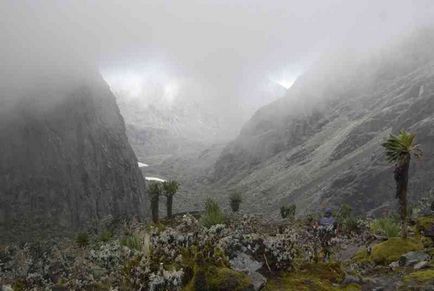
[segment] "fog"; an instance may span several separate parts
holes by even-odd
[[[49,76],[82,75],[91,68],[99,70],[115,92],[131,98],[139,98],[145,105],[163,97],[170,104],[180,104],[186,99],[202,101],[237,129],[259,107],[281,96],[285,92],[273,86],[289,88],[302,73],[323,54],[343,49],[356,50],[364,53],[400,38],[411,31],[422,27],[431,26],[434,19],[434,2],[428,0],[414,1],[408,0],[356,1],[340,0],[318,1],[243,1],[237,0],[205,1],[30,1],[4,0],[0,2],[0,75],[2,82],[2,98],[6,97],[6,87],[24,87],[36,78],[50,81]]]

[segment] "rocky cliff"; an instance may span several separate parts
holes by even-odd
[[[422,160],[413,162],[410,177],[410,199],[414,201],[428,193],[434,186],[432,179],[434,172],[434,65],[433,61],[434,39],[433,31],[424,31],[392,47],[384,48],[373,54],[350,53],[323,59],[298,80],[285,97],[259,110],[244,127],[238,137],[224,149],[215,166],[215,185],[228,189],[236,188],[245,193],[245,207],[257,212],[271,211],[277,215],[281,203],[296,203],[300,210],[314,210],[328,206],[336,206],[344,202],[353,206],[355,210],[361,212],[374,211],[391,207],[394,201],[394,184],[391,166],[386,164],[381,144],[389,134],[404,129],[415,132],[425,154]]]
[[[35,233],[43,233],[48,230],[55,232],[75,231],[109,215],[115,218],[137,216],[144,219],[148,213],[148,202],[143,179],[137,165],[137,160],[128,142],[123,119],[116,104],[115,97],[100,76],[95,75],[91,77],[63,79],[57,77],[31,86],[25,90],[12,94],[2,90],[3,106],[0,116],[0,229],[2,238],[26,235],[35,237]]]

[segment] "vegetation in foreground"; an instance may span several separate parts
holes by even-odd
[[[198,218],[191,215],[175,216],[171,219],[163,219],[157,224],[147,225],[135,222],[102,225],[97,232],[80,233],[73,239],[53,240],[5,246],[0,249],[0,280],[7,290],[23,290],[49,288],[61,290],[214,290],[358,290],[383,287],[392,285],[395,290],[413,288],[434,288],[434,267],[431,263],[434,252],[434,245],[431,239],[424,235],[424,229],[434,224],[434,215],[417,217],[415,221],[410,221],[408,238],[401,238],[394,227],[398,224],[390,218],[374,220],[356,218],[348,211],[343,216],[344,209],[335,210],[335,216],[341,213],[336,233],[330,240],[330,257],[325,260],[323,246],[316,222],[307,218],[297,218],[267,223],[262,217],[238,214],[225,215],[215,202],[210,200],[207,204],[207,210]],[[353,220],[357,223],[348,229],[346,220]],[[389,223],[394,223],[393,231],[389,233]]]
[[[394,217],[384,217],[373,220],[354,216],[351,207],[343,205],[335,211],[327,209],[324,217],[318,219],[313,215],[303,218],[296,218],[296,205],[283,205],[280,210],[282,221],[269,222],[258,216],[239,214],[242,199],[240,194],[235,192],[228,197],[233,215],[226,214],[214,200],[208,199],[205,204],[205,210],[198,218],[188,214],[172,217],[173,198],[179,187],[178,182],[150,183],[149,188],[153,224],[149,225],[132,221],[117,223],[108,220],[97,229],[78,233],[74,239],[51,240],[4,246],[0,247],[0,280],[3,290],[32,290],[36,289],[77,290],[184,290],[188,291],[217,290],[225,291],[270,290],[367,290],[387,288],[394,290],[434,290],[434,215],[431,205],[423,205],[409,219],[407,202],[408,172],[411,156],[420,157],[421,153],[414,141],[414,135],[403,131],[398,136],[393,135],[383,144],[388,161],[394,163],[395,170],[396,196],[399,200],[400,226]],[[158,205],[161,194],[167,197],[167,218],[160,221]]]

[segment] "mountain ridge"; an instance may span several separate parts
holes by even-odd
[[[428,177],[434,173],[434,165],[429,158],[433,153],[431,149],[434,137],[429,127],[434,121],[434,65],[429,47],[433,47],[433,32],[423,32],[397,47],[381,51],[370,58],[365,56],[344,58],[337,64],[335,58],[327,59],[314,66],[294,84],[286,96],[260,109],[243,128],[239,136],[225,148],[215,164],[214,185],[226,191],[237,189],[245,194],[246,209],[255,212],[271,211],[276,217],[281,203],[294,203],[303,211],[316,211],[327,206],[337,207],[342,203],[348,203],[357,211],[375,213],[381,209],[393,207],[393,177],[390,166],[385,162],[381,144],[389,134],[405,129],[415,132],[426,154],[426,160],[413,162],[410,182],[413,201],[422,196],[432,188]]]

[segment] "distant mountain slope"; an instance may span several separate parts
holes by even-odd
[[[277,212],[282,203],[289,202],[297,203],[299,209],[316,209],[328,206],[336,206],[343,202],[349,203],[359,212],[374,211],[379,207],[388,207],[394,201],[394,183],[391,167],[385,163],[381,142],[392,132],[407,129],[417,134],[417,139],[425,153],[423,160],[414,162],[411,171],[410,198],[417,199],[434,187],[434,98],[434,34],[430,31],[423,31],[392,48],[384,49],[370,56],[362,54],[343,54],[337,57],[325,58],[313,67],[295,83],[286,96],[260,109],[244,127],[239,136],[224,149],[215,166],[214,184],[221,189],[239,189],[245,193],[246,208],[258,212]]]
[[[148,201],[144,188],[144,181],[138,168],[136,156],[128,143],[123,119],[116,104],[114,95],[110,91],[107,85],[98,75],[85,80],[53,80],[41,86],[36,86],[8,108],[0,111],[0,236],[4,239],[9,236],[25,236],[27,230],[35,232],[30,237],[50,231],[54,233],[75,231],[109,215],[118,218],[129,216],[147,217],[148,213]]]
[[[115,90],[123,87],[107,76],[108,81],[114,89],[120,110],[125,119],[128,138],[139,160],[150,166],[141,168],[144,177],[155,177],[167,179],[175,179],[181,183],[181,187],[175,198],[174,208],[175,212],[192,209],[197,210],[203,207],[204,194],[209,193],[202,188],[209,184],[213,173],[214,164],[224,145],[238,134],[241,122],[245,113],[239,112],[239,106],[232,106],[221,101],[218,92],[210,92],[206,90],[196,90],[199,85],[192,81],[187,82],[178,88],[176,96],[170,99],[166,98],[164,90],[155,90],[156,84],[144,82],[142,93],[136,95],[126,90]],[[267,80],[262,92],[254,95],[259,99],[249,105],[255,108],[255,104],[283,96],[286,91],[282,86]],[[165,210],[163,197],[161,209]],[[232,111],[227,113],[229,107]],[[247,111],[252,110],[243,108]]]

